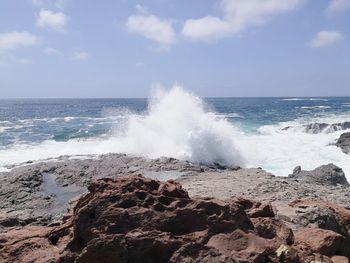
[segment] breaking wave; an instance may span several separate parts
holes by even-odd
[[[258,130],[251,131],[247,128],[247,133],[238,129],[240,123],[235,123],[243,120],[246,112],[234,113],[217,113],[198,97],[186,91],[178,86],[166,91],[162,90],[155,91],[149,100],[147,110],[143,112],[130,112],[126,110],[108,111],[104,117],[98,119],[99,123],[104,122],[114,124],[113,129],[106,134],[84,138],[52,139],[34,144],[18,142],[10,146],[0,147],[0,171],[4,168],[31,160],[35,161],[58,157],[63,155],[78,156],[94,154],[123,153],[141,155],[152,158],[167,156],[198,163],[233,165],[237,165],[249,167],[261,167],[277,175],[282,176],[288,175],[296,165],[301,165],[303,169],[313,169],[318,166],[329,163],[333,163],[343,169],[346,175],[350,178],[350,156],[343,153],[334,143],[341,133],[350,128],[350,113],[332,114],[325,112],[315,114],[310,111],[305,117],[285,122],[274,123],[267,125],[262,124]],[[73,117],[66,117],[60,121],[65,124],[74,121]],[[78,130],[79,137],[85,130]],[[11,125],[6,122],[3,127]]]
[[[185,91],[178,85],[167,91],[159,90],[154,93],[149,101],[148,109],[144,114],[138,115],[125,113],[127,120],[125,124],[116,126],[112,134],[107,138],[71,139],[67,141],[58,141],[48,140],[36,145],[21,144],[12,146],[8,149],[0,151],[0,166],[6,166],[27,161],[57,157],[63,155],[79,155],[113,153],[119,152],[143,155],[151,158],[155,158],[163,156],[172,157],[193,162],[210,164],[217,163],[224,165],[244,165],[244,160],[235,144],[240,132],[224,118],[216,116],[199,97]]]

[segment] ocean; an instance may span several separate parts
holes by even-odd
[[[126,153],[140,155],[152,158],[167,156],[200,163],[220,163],[226,165],[239,165],[243,167],[261,167],[277,176],[285,176],[292,172],[294,166],[301,165],[303,169],[313,169],[322,164],[334,163],[342,168],[350,179],[350,156],[345,154],[334,144],[337,138],[350,127],[350,97],[266,98],[200,98],[180,87],[175,87],[169,90],[154,92],[149,99],[0,99],[0,171],[5,171],[29,161],[51,160],[61,156],[70,156],[74,158],[83,158],[87,155],[114,153]]]

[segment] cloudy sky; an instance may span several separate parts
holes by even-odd
[[[174,83],[178,83],[202,96],[350,96],[350,0],[168,0],[149,0],[145,1],[123,0],[0,0],[0,98],[95,97],[147,97],[152,86],[161,85],[168,87]]]

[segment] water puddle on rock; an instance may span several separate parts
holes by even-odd
[[[149,178],[163,181],[172,180],[173,180],[177,179],[186,174],[187,173],[177,171],[175,170],[171,170],[169,171],[146,171],[142,173],[144,176]]]
[[[64,187],[60,185],[58,185],[55,180],[56,178],[57,177],[53,174],[49,173],[43,173],[43,182],[41,186],[41,190],[44,196],[44,197],[49,198],[53,201],[52,209],[57,211],[58,212],[65,212],[68,207],[69,202],[70,200],[86,191],[86,190],[80,187],[78,187],[74,185],[69,185]]]

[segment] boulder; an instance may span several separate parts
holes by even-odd
[[[267,237],[254,230],[263,224],[256,221],[254,225],[245,211],[251,209],[253,214],[258,215],[273,216],[272,210],[263,205],[258,205],[238,199],[233,199],[227,202],[213,199],[189,198],[188,194],[178,183],[171,181],[164,183],[142,177],[123,177],[112,179],[102,179],[92,184],[89,188],[90,193],[82,197],[78,202],[74,210],[74,216],[72,220],[73,235],[61,257],[61,262],[178,262],[182,261],[209,262],[219,257],[223,257],[229,262],[239,258],[252,262],[266,256],[268,251],[274,251],[282,244],[290,243],[292,238],[283,232],[290,233],[284,227],[283,223],[269,223],[275,230],[264,230],[259,232],[274,232]],[[105,256],[101,259],[101,252]]]
[[[337,262],[330,259],[339,260],[348,259],[350,217],[350,213],[347,209],[322,203],[315,204],[310,201],[299,201],[288,205],[296,212],[309,208],[316,213],[304,217],[311,222],[301,226],[294,231],[282,220],[278,209],[273,209],[269,203],[239,198],[232,198],[226,201],[210,198],[190,197],[179,183],[172,181],[162,182],[140,176],[126,176],[100,179],[89,185],[89,192],[80,197],[74,204],[71,214],[67,215],[63,224],[59,226],[46,227],[16,226],[0,235],[0,262],[18,262],[22,263],[37,262],[85,263],[134,262],[174,262],[274,262],[296,263],[307,262]],[[333,213],[330,221],[313,215],[318,213],[314,206],[321,208]]]
[[[295,241],[297,246],[304,247],[305,245],[305,250],[323,255],[329,256],[336,255],[342,251],[343,247],[344,237],[341,235],[330,230],[327,230],[316,228],[312,229],[306,229],[295,234]]]
[[[330,164],[326,165],[323,165],[315,169],[310,171],[302,170],[300,166],[294,168],[293,173],[287,177],[297,180],[308,183],[315,183],[323,185],[335,186],[338,185],[349,186],[349,184],[342,169],[334,164]]]
[[[341,135],[338,139],[336,143],[336,146],[340,147],[343,152],[347,154],[349,154],[350,152],[350,132],[348,132],[341,134]]]

